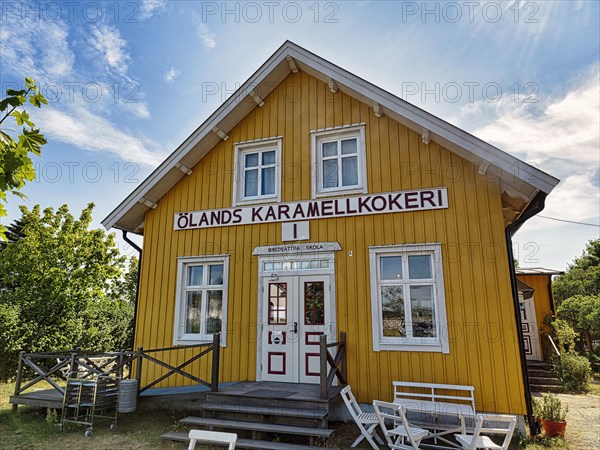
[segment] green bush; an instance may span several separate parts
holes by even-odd
[[[560,399],[556,396],[552,394],[543,394],[541,399],[533,398],[533,411],[535,416],[548,421],[559,422],[565,421],[566,416],[569,410],[568,406],[563,407]]]
[[[590,362],[587,358],[570,352],[566,352],[555,358],[553,362],[553,366],[554,370],[562,382],[566,390],[573,392],[583,392],[589,390],[589,384],[592,378],[592,371]]]

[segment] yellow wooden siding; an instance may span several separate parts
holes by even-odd
[[[536,319],[539,333],[550,331],[550,327],[543,322],[545,318],[552,315],[551,299],[549,295],[548,286],[549,280],[548,275],[519,275],[518,278],[526,284],[533,288],[534,288],[534,300]],[[540,335],[539,343],[540,349],[540,355],[544,355],[543,348],[543,343]]]
[[[524,395],[508,269],[499,186],[476,173],[472,165],[436,143],[424,144],[419,134],[385,116],[377,118],[370,107],[341,92],[332,94],[326,85],[305,73],[299,72],[288,76],[264,101],[264,106],[253,111],[229,133],[230,139],[221,142],[183,179],[146,215],[136,345],[152,348],[172,345],[176,283],[176,265],[178,256],[230,254],[227,346],[221,350],[221,381],[255,380],[256,374],[256,337],[258,278],[258,260],[250,255],[255,246],[281,243],[281,227],[279,223],[174,231],[173,220],[175,212],[231,207],[232,191],[233,144],[241,141],[282,136],[282,201],[297,201],[311,199],[311,130],[365,122],[369,193],[441,186],[448,187],[449,209],[440,210],[313,220],[310,224],[310,241],[338,241],[343,249],[336,256],[337,328],[348,333],[348,379],[359,400],[390,399],[392,380],[401,380],[474,385],[478,410],[525,414]],[[450,345],[450,354],[388,351],[373,352],[368,246],[441,241]],[[191,369],[202,377],[208,377],[208,363],[195,362]],[[188,385],[188,380],[175,375],[161,386]],[[145,368],[145,381],[164,373],[163,368]],[[178,365],[182,357],[172,357],[171,364]]]

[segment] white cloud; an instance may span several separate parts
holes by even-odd
[[[591,171],[576,174],[568,177],[559,184],[547,199],[545,209],[541,214],[546,216],[577,221],[584,221],[587,219],[597,217],[600,213],[600,190],[594,181],[596,173]]]
[[[126,48],[127,42],[121,36],[117,28],[104,25],[100,25],[93,28],[90,37],[90,42],[94,49],[102,56],[106,66],[117,74],[123,76],[127,76],[128,68],[131,58]]]
[[[600,69],[596,65],[580,82],[560,97],[539,98],[539,103],[524,103],[521,97],[517,103],[513,97],[507,96],[497,103],[481,102],[465,106],[458,117],[453,119],[467,128],[475,128],[473,134],[537,166],[562,180],[548,197],[543,215],[569,220],[579,221],[598,217],[600,210],[600,190],[597,179],[600,168]],[[561,225],[560,223],[540,220],[531,225],[538,228]]]
[[[45,21],[21,20],[15,16],[8,15],[2,19],[2,30],[0,30],[0,50],[2,69],[19,77],[29,76],[39,81],[48,82],[56,82],[60,79],[71,74],[76,55],[71,51],[68,41],[68,31],[64,24]]]
[[[170,67],[164,75],[164,80],[168,83],[172,83],[180,74],[180,72],[173,67]]]
[[[159,13],[165,10],[167,6],[167,0],[142,0],[140,4],[140,19],[145,20],[151,18],[155,13]]]
[[[198,16],[194,14],[192,17],[192,21],[196,28],[196,33],[199,38],[206,49],[210,50],[216,47],[216,34],[210,30],[206,23],[202,22]]]
[[[165,153],[156,150],[157,146],[144,139],[133,136],[123,131],[105,118],[95,114],[80,105],[76,105],[69,111],[62,111],[52,107],[46,107],[34,112],[36,122],[43,126],[44,133],[50,140],[55,139],[72,145],[78,148],[94,152],[103,152],[110,153],[126,161],[134,161],[145,165],[156,166],[164,159]]]
[[[480,101],[477,109],[484,105],[484,109],[492,110],[494,121],[477,129],[473,132],[479,137],[509,151],[522,153],[526,155],[527,160],[540,164],[551,159],[567,159],[580,168],[587,168],[591,164],[598,164],[598,151],[600,140],[600,130],[598,126],[600,119],[600,78],[597,66],[592,74],[582,83],[569,92],[562,98],[541,99],[541,104],[525,103],[515,103],[514,98],[510,96],[504,97],[499,103],[482,105]]]

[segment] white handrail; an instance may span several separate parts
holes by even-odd
[[[560,357],[560,353],[558,349],[551,336],[549,335],[547,335],[548,338],[550,342],[555,353]]]

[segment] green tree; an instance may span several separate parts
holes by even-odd
[[[1,253],[0,264],[0,361],[0,379],[7,379],[15,375],[18,351],[50,351],[69,350],[77,346],[87,350],[106,351],[125,348],[131,340],[133,309],[130,277],[135,277],[127,267],[126,257],[120,255],[113,236],[100,229],[90,229],[94,204],[88,204],[77,220],[70,214],[66,204],[55,210],[48,208],[42,212],[37,205],[31,211],[22,206],[22,238],[7,244]],[[134,260],[128,267],[137,267]]]
[[[593,352],[593,341],[600,339],[600,295],[592,295],[588,296],[576,295],[563,300],[556,312],[560,318],[566,321],[578,332],[584,337],[586,346],[589,352]]]
[[[7,192],[23,198],[21,191],[27,181],[35,180],[35,172],[30,153],[41,156],[41,147],[48,142],[30,119],[29,115],[23,107],[27,102],[38,108],[47,102],[31,78],[25,78],[25,89],[19,90],[7,89],[5,98],[0,101],[0,218],[6,216],[7,212],[3,203],[7,201]],[[3,124],[8,117],[13,118],[18,128],[22,127],[19,132],[5,128]],[[0,241],[5,240],[5,228],[0,224]]]
[[[595,295],[600,295],[600,239],[589,241],[581,257],[575,259],[564,274],[556,278],[553,283],[553,291],[554,297],[558,305],[568,298],[578,295],[582,296]]]

